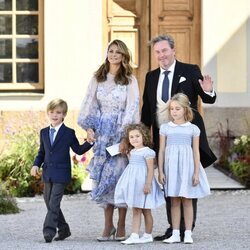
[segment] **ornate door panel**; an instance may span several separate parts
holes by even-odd
[[[176,58],[182,61],[191,63],[200,64],[200,32],[201,28],[200,23],[201,0],[157,0],[155,1],[151,1],[151,37],[154,37],[160,34],[168,33],[168,34],[172,35],[175,40],[176,44]],[[153,68],[157,67],[157,63],[152,56],[151,67]]]

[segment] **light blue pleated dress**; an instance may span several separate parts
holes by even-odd
[[[195,125],[189,122],[179,125],[172,122],[167,122],[169,123],[162,124],[160,128],[160,135],[166,136],[166,143],[164,165],[164,173],[166,177],[166,183],[164,187],[165,196],[174,197],[197,198],[201,198],[206,196],[210,194],[210,189],[206,174],[201,164],[199,170],[199,183],[196,187],[192,185],[192,179],[194,171],[194,160],[192,146],[192,141],[194,136],[199,136],[200,132],[199,128]]]
[[[147,209],[152,209],[157,207],[165,203],[164,195],[157,182],[153,176],[151,191],[151,193],[145,195],[143,191],[147,176],[147,168],[146,159],[155,158],[155,152],[148,147],[144,147],[140,149],[135,149],[131,150],[130,155],[129,163],[118,181],[115,191],[115,203],[118,207],[125,204],[129,207],[133,207]]]

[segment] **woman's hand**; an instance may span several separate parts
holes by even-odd
[[[88,128],[86,132],[87,132],[87,140],[90,144],[91,143],[95,142],[95,137],[94,139],[95,134],[92,128]]]

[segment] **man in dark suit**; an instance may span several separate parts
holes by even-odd
[[[158,61],[160,67],[147,73],[145,83],[143,97],[143,104],[142,108],[141,121],[146,125],[152,129],[154,148],[158,154],[159,146],[159,128],[162,123],[166,121],[165,113],[167,100],[163,101],[163,94],[169,98],[175,94],[181,92],[187,95],[190,101],[190,105],[194,112],[194,118],[192,122],[199,127],[201,131],[200,138],[200,157],[203,167],[207,167],[216,161],[216,157],[210,149],[208,143],[204,123],[202,118],[197,109],[198,96],[200,96],[203,102],[213,104],[216,99],[216,94],[213,88],[213,83],[209,75],[203,77],[199,67],[195,65],[179,62],[175,57],[175,44],[173,38],[168,35],[162,35],[155,38],[151,41],[152,48],[155,56]],[[170,226],[166,231],[164,235],[155,237],[155,240],[163,240],[170,237],[172,234],[171,211],[171,206],[169,196],[166,200],[166,205],[168,220]],[[193,199],[194,218],[193,227],[194,229],[197,210],[197,199]],[[184,221],[182,217],[180,229],[182,237],[185,229]],[[164,88],[165,78],[167,76],[167,90]],[[165,71],[168,71],[166,75]]]
[[[65,126],[63,121],[67,113],[67,103],[60,99],[55,99],[50,102],[47,107],[47,114],[50,121],[50,126],[42,129],[40,132],[40,147],[33,166],[31,170],[31,175],[36,176],[38,169],[42,166],[43,170],[44,192],[44,198],[47,208],[47,212],[43,227],[43,234],[46,242],[51,242],[58,230],[58,235],[55,239],[56,241],[63,240],[71,235],[70,229],[68,224],[65,220],[64,216],[60,208],[60,203],[63,197],[65,186],[71,181],[71,169],[70,148],[77,154],[81,155],[87,151],[92,147],[94,141],[93,132],[88,131],[87,136],[87,140],[84,144],[80,145],[76,137],[74,130]]]

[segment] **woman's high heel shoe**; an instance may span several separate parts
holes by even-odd
[[[108,236],[102,236],[97,238],[97,240],[101,242],[106,241],[108,241],[113,240],[110,238],[113,238],[114,241],[115,237],[116,229],[117,228],[113,227],[110,232]]]
[[[115,240],[118,241],[124,241],[126,238],[126,236],[117,237],[116,235]]]

